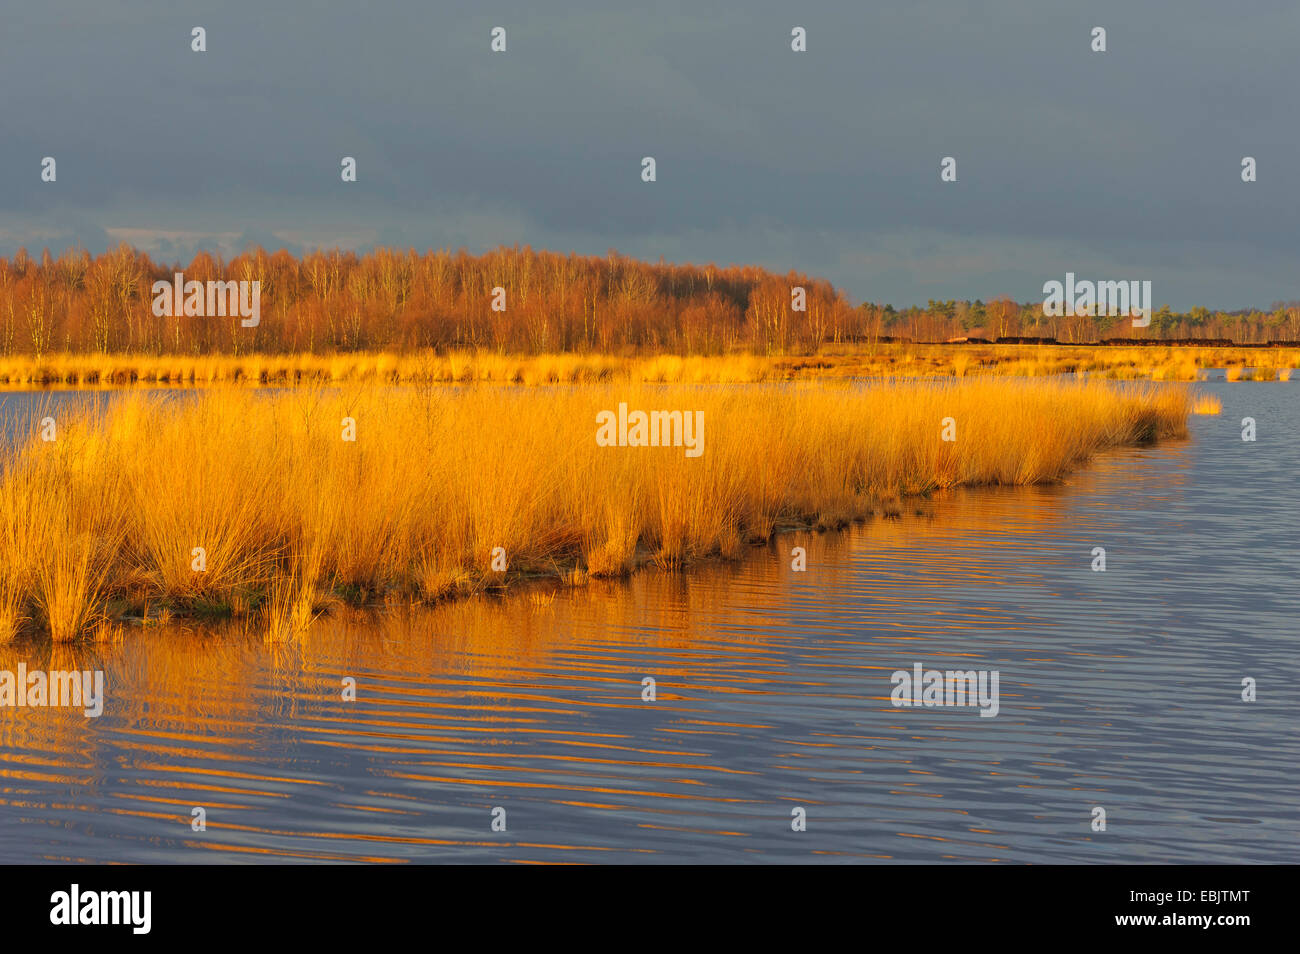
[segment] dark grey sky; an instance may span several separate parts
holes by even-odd
[[[1296,186],[1300,160],[1294,56],[1300,13],[1294,0],[1056,3],[1045,0],[867,2],[655,0],[615,12],[609,0],[492,0],[485,2],[246,0],[51,0],[41,4],[6,2],[0,34],[0,254],[80,243],[96,252],[123,239],[167,260],[187,260],[197,246],[232,252],[251,239],[269,247],[492,247],[504,243],[599,254],[610,248],[651,260],[757,264],[826,276],[857,300],[910,304],[955,297],[1037,299],[1052,278],[1151,279],[1157,303],[1240,308],[1300,297]],[[947,154],[958,159],[958,182],[940,183],[939,162]],[[1242,183],[1239,163],[1247,154],[1258,159],[1259,182]],[[489,52],[490,29],[507,28],[508,52]],[[1108,30],[1108,53],[1089,50],[1094,25]],[[344,155],[357,157],[358,182],[339,180]],[[58,182],[40,182],[40,160],[56,157]],[[641,182],[640,159],[656,157],[658,182]],[[193,26],[207,28],[207,53],[189,50]],[[808,30],[808,52],[791,52],[790,30]]]

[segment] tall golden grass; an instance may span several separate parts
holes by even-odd
[[[888,343],[831,348],[803,357],[739,353],[716,355],[511,354],[488,350],[354,352],[339,354],[139,355],[52,354],[38,360],[22,354],[0,359],[0,387],[27,388],[151,386],[185,388],[235,384],[273,386],[284,385],[364,383],[400,384],[484,382],[533,385],[588,383],[624,379],[653,383],[743,383],[813,379],[989,375],[1027,377],[1073,375],[1127,380],[1192,381],[1205,377],[1209,368],[1227,368],[1230,381],[1239,379],[1244,367],[1262,368],[1269,379],[1289,380],[1292,370],[1300,367],[1300,349],[1269,349],[1168,347],[958,346]]]
[[[897,507],[898,497],[959,485],[1033,483],[1061,478],[1088,456],[1110,446],[1183,435],[1191,397],[1183,388],[967,379],[944,382],[707,386],[607,383],[549,388],[347,386],[262,392],[226,387],[190,393],[127,392],[100,407],[62,413],[56,442],[42,440],[35,421],[0,463],[0,636],[31,628],[67,641],[124,614],[147,616],[149,609],[263,615],[271,638],[291,639],[334,599],[431,601],[541,575],[569,580],[624,574],[645,561],[673,568],[713,554],[731,557],[787,525],[832,527]],[[683,447],[601,447],[596,443],[597,415],[624,402],[632,409],[703,412],[702,455],[688,458]],[[508,570],[492,568],[493,548],[504,548]],[[941,440],[943,418],[954,421],[956,441]],[[196,547],[205,551],[206,567],[196,571]],[[356,440],[343,439],[350,419]]]
[[[601,354],[571,354],[513,355],[490,351],[416,351],[407,353],[363,352],[332,355],[299,354],[182,356],[55,354],[38,361],[23,355],[0,359],[0,385],[16,389],[73,387],[106,388],[137,386],[186,388],[219,385],[324,385],[350,383],[411,384],[420,383],[501,383],[533,385],[587,383],[625,377],[650,382],[730,383],[753,382],[785,376],[786,366],[779,360],[741,354],[722,357],[680,356],[620,357]]]
[[[1222,401],[1217,395],[1209,394],[1198,394],[1194,399],[1192,404],[1191,413],[1198,415],[1216,415],[1222,413]]]

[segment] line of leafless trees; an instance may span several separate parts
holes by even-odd
[[[791,272],[783,276],[754,266],[682,265],[640,262],[611,252],[600,258],[505,247],[482,255],[381,249],[365,254],[322,250],[301,256],[252,248],[229,260],[203,252],[183,264],[159,263],[125,244],[97,257],[76,248],[55,258],[46,250],[38,260],[23,250],[0,262],[0,354],[101,353],[278,353],[462,347],[529,353],[568,351],[711,353],[745,350],[761,353],[807,353],[824,344],[890,336],[938,342],[956,336],[1049,336],[1068,342],[1132,334],[1124,318],[1044,318],[1040,303],[1019,304],[1007,298],[984,301],[932,301],[923,309],[870,304],[854,307],[826,281]],[[1218,337],[1248,342],[1300,336],[1300,303],[1288,301],[1266,312],[1157,311],[1140,336],[1158,338]],[[178,270],[187,281],[260,281],[262,318],[257,328],[242,327],[239,317],[157,317],[153,310],[152,282],[169,281]],[[802,311],[791,290],[804,288]]]

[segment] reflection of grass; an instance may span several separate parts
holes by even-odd
[[[1032,483],[1057,479],[1102,447],[1184,434],[1190,398],[1183,389],[971,379],[904,384],[707,387],[604,383],[556,389],[295,389],[266,395],[242,389],[213,389],[182,403],[137,392],[101,411],[68,412],[55,442],[44,443],[36,430],[19,445],[0,492],[0,620],[8,634],[26,621],[64,639],[94,628],[108,603],[202,613],[260,614],[271,639],[291,639],[333,599],[433,601],[542,575],[580,584],[590,576],[618,576],[647,561],[673,569],[711,555],[730,557],[788,525],[832,527],[875,513],[901,513],[900,497],[956,485]],[[687,458],[683,447],[603,447],[596,445],[596,414],[622,402],[633,408],[703,412],[702,456]],[[495,547],[506,550],[508,571],[492,568]],[[957,440],[941,441],[942,421],[952,417]],[[355,422],[356,441],[343,440],[345,418]]]
[[[713,356],[565,354],[518,355],[472,351],[385,353],[177,356],[59,354],[38,361],[21,355],[0,359],[0,387],[150,386],[285,385],[361,383],[458,384],[481,382],[533,385],[597,383],[621,378],[649,383],[746,383],[813,378],[916,376],[962,377],[974,373],[1024,377],[1078,374],[1104,378],[1194,381],[1209,367],[1262,366],[1285,372],[1300,366],[1300,348],[1201,348],[1186,346],[1110,347],[1083,346],[941,345],[886,343],[873,345],[828,345],[815,356],[731,354]]]

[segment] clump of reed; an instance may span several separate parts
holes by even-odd
[[[292,640],[334,599],[434,601],[542,576],[578,585],[589,577],[618,576],[648,562],[673,570],[705,557],[731,558],[785,526],[831,527],[897,506],[900,498],[958,485],[1025,484],[1059,479],[1090,455],[1110,446],[1183,435],[1191,399],[1184,389],[1054,381],[1023,382],[970,378],[908,383],[699,386],[608,382],[547,389],[363,387],[272,391],[217,387],[181,400],[133,391],[101,407],[66,412],[55,442],[24,436],[0,467],[0,625],[43,630],[61,641],[95,630],[115,607],[161,606],[176,614],[220,613],[253,617],[271,640]],[[624,402],[632,409],[702,412],[702,454],[690,458],[683,446],[607,447],[596,442],[597,415]],[[945,418],[952,418],[956,440],[944,441]]]
[[[1191,413],[1197,415],[1216,415],[1222,412],[1222,401],[1217,395],[1206,393],[1198,393],[1193,400],[1191,407]]]

